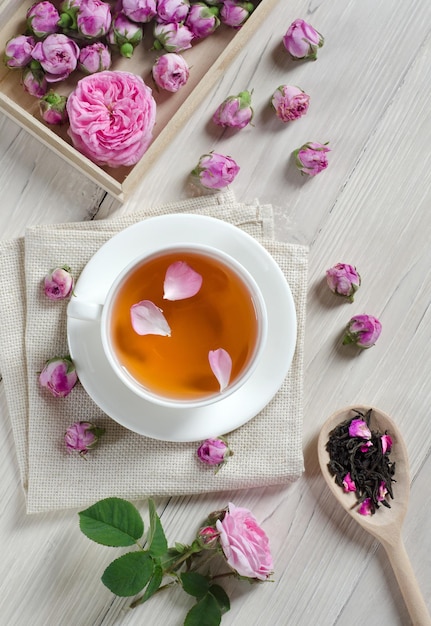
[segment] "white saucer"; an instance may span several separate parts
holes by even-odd
[[[267,343],[260,362],[250,378],[238,391],[214,404],[191,409],[171,409],[150,403],[137,396],[116,377],[107,361],[101,343],[99,322],[80,320],[68,317],[67,324],[69,349],[81,383],[88,394],[106,414],[125,427],[142,435],[161,440],[178,442],[197,441],[225,434],[241,426],[260,412],[278,391],[290,367],[296,344],[296,312],[291,291],[281,270],[269,253],[253,238],[240,229],[221,220],[205,216],[184,214],[170,214],[144,220],[129,227],[113,237],[91,258],[78,279],[74,291],[80,298],[103,304],[110,285],[123,268],[140,254],[157,246],[164,246],[176,243],[201,243],[213,246],[233,256],[252,274],[260,288],[267,307],[268,319],[268,332]]]

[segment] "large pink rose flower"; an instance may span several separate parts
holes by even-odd
[[[151,90],[140,77],[128,72],[112,71],[103,71],[83,78],[78,83],[76,88],[68,98],[67,105],[70,126],[68,132],[76,148],[98,165],[106,165],[111,167],[130,166],[138,162],[147,149],[152,139],[152,131],[155,123],[156,105]]]
[[[258,524],[254,516],[248,509],[237,507],[229,502],[228,510],[222,521],[217,520],[216,527],[220,534],[220,543],[227,562],[239,575],[255,579],[266,580],[273,571],[273,561],[267,535]]]

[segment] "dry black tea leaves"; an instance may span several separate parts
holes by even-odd
[[[389,498],[393,499],[392,483],[394,483],[395,463],[390,460],[389,456],[392,446],[392,439],[387,432],[382,433],[370,430],[371,409],[365,413],[355,409],[355,416],[341,423],[329,433],[329,438],[326,446],[330,459],[328,466],[329,471],[335,478],[335,482],[346,492],[354,492],[357,500],[358,512],[363,515],[373,515],[381,505],[390,508]]]

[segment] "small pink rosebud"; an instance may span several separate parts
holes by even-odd
[[[192,171],[192,175],[198,178],[201,185],[206,188],[211,189],[221,189],[231,184],[237,175],[240,169],[236,162],[230,157],[213,152],[201,156],[197,165]]]
[[[215,527],[211,526],[205,526],[200,529],[197,534],[197,538],[201,546],[208,549],[214,548],[217,545],[220,533]]]
[[[342,263],[338,263],[326,271],[326,278],[328,286],[334,294],[345,297],[351,302],[353,302],[355,293],[361,284],[361,277],[354,266]]]
[[[74,281],[71,272],[71,268],[66,265],[65,266],[59,267],[51,271],[44,279],[44,294],[51,300],[59,300],[67,298],[72,293]]]
[[[45,1],[37,2],[30,7],[26,15],[27,25],[30,31],[36,36],[40,38],[43,38],[48,35],[58,32],[60,16],[58,10],[51,2],[44,0]]]
[[[201,39],[206,37],[213,33],[220,24],[218,16],[219,11],[218,7],[210,7],[202,2],[197,2],[192,4],[188,13],[185,24],[193,34],[195,39]]]
[[[352,420],[349,426],[349,437],[359,437],[365,439],[371,439],[371,432],[366,422],[360,418]]]
[[[219,467],[227,461],[229,457],[233,454],[226,440],[220,436],[216,438],[211,438],[207,439],[198,447],[197,452],[198,459],[203,463],[207,465]]]
[[[192,44],[193,34],[187,26],[183,24],[176,23],[158,24],[156,23],[154,27],[154,41],[153,48],[156,50],[164,49],[168,52],[174,52],[178,53],[190,48]]]
[[[317,142],[308,142],[293,152],[295,163],[302,175],[314,176],[318,174],[322,171],[327,168],[328,164],[326,153],[330,151],[326,144],[321,144]]]
[[[252,2],[243,2],[239,0],[224,0],[220,9],[220,21],[227,26],[238,29],[243,25],[253,11],[255,7]]]
[[[373,512],[372,507],[372,503],[371,498],[366,498],[361,504],[358,510],[359,514],[366,516],[372,515]]]
[[[67,97],[56,93],[51,90],[39,100],[39,107],[42,118],[47,124],[54,125],[60,125],[65,123],[68,119],[66,107]],[[67,272],[61,267],[54,271],[57,272],[56,276],[52,273],[50,277],[49,285],[47,288],[47,281],[45,278],[45,294],[52,299],[60,299],[69,295],[70,291],[64,296],[52,298],[52,294],[56,293],[60,294],[67,286],[68,279],[64,280],[62,274]]]
[[[283,38],[283,44],[287,51],[294,60],[301,59],[307,59],[316,60],[318,48],[322,47],[324,43],[324,39],[322,35],[309,24],[301,19],[296,19],[290,26]]]
[[[70,453],[77,452],[82,456],[84,456],[97,445],[100,438],[104,433],[105,429],[98,427],[93,423],[82,421],[78,421],[67,428],[64,439],[67,450]]]
[[[251,122],[254,113],[251,104],[251,92],[247,91],[243,91],[236,96],[230,96],[227,98],[219,105],[212,118],[214,123],[220,126],[241,129]]]
[[[75,41],[65,35],[59,33],[49,35],[42,41],[37,42],[32,52],[32,58],[39,62],[45,73],[46,80],[49,82],[59,82],[66,79],[77,67],[80,50]]]
[[[190,4],[189,0],[158,0],[157,5],[157,12],[156,21],[160,23],[170,23],[174,22],[179,23],[184,22],[190,9]]]
[[[150,22],[157,13],[157,4],[156,0],[122,0],[122,12],[135,23],[145,23]]]
[[[380,336],[382,328],[380,321],[373,316],[364,314],[365,315],[357,315],[351,318],[346,328],[343,340],[343,345],[353,344],[361,348],[366,349],[372,347]]]
[[[381,436],[382,453],[385,454],[391,450],[393,443],[393,441],[390,435],[386,434],[385,434]]]
[[[99,0],[80,0],[76,18],[77,29],[80,35],[90,39],[103,37],[108,33],[111,23],[111,9],[109,3]]]
[[[20,35],[19,36],[9,39],[5,46],[4,61],[7,67],[12,69],[17,68],[25,68],[32,60],[32,51],[36,43],[33,37],[34,36]]]
[[[112,21],[107,37],[107,40],[110,45],[117,48],[121,55],[126,58],[131,58],[136,47],[141,41],[143,36],[143,30],[141,26],[133,21],[123,13],[119,12]]]
[[[287,122],[295,120],[306,114],[308,110],[310,96],[298,87],[287,85],[280,85],[274,93],[271,100],[271,104],[274,109],[277,116],[282,122]]]
[[[56,397],[66,397],[71,391],[75,385],[78,379],[74,364],[69,357],[56,357],[47,361],[39,376],[39,382],[41,386],[49,390],[52,395]]]
[[[166,53],[157,58],[152,69],[152,74],[155,82],[159,88],[172,92],[176,92],[184,85],[185,85],[189,77],[189,67],[185,59],[181,55],[174,53]]]
[[[79,69],[84,73],[88,75],[110,69],[111,63],[111,53],[107,46],[101,42],[95,42],[82,48],[80,52],[78,64]]]
[[[48,90],[48,83],[44,72],[38,62],[33,60],[30,65],[31,66],[25,68],[22,73],[21,83],[25,91],[36,98],[40,98],[46,94]]]

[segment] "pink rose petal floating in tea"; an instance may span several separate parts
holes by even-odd
[[[215,350],[209,350],[208,357],[211,369],[220,384],[220,389],[221,393],[226,388],[229,383],[232,367],[232,360],[228,352],[222,348]]]
[[[164,282],[164,294],[163,298],[167,300],[173,301],[185,299],[192,297],[198,293],[202,284],[202,276],[194,270],[185,262],[178,261],[171,264],[167,269]]]
[[[149,334],[165,336],[171,336],[171,330],[167,321],[163,314],[162,310],[149,300],[144,300],[132,305],[130,310],[132,327],[138,335],[145,335]]]

